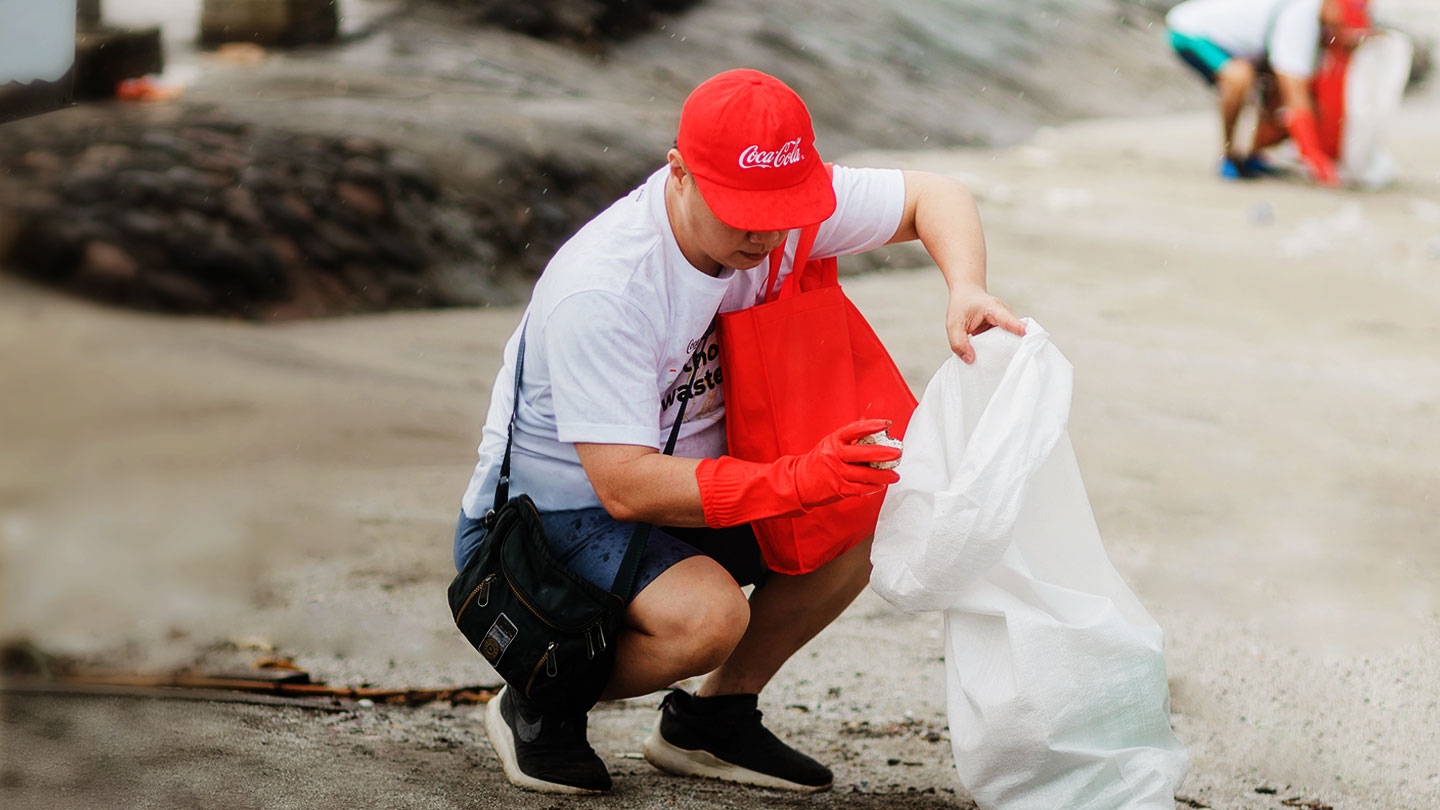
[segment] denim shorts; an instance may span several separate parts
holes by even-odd
[[[723,529],[655,527],[650,533],[637,573],[634,594],[638,593],[668,568],[691,556],[706,555],[721,564],[741,586],[761,584],[769,573],[755,536],[748,524]],[[540,513],[550,552],[572,570],[597,586],[610,590],[636,525],[617,522],[601,507]],[[486,532],[483,521],[468,517],[462,510],[456,529],[454,547],[455,564],[459,570],[478,547]]]

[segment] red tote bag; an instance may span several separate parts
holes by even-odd
[[[1346,75],[1351,55],[1342,48],[1330,47],[1322,51],[1319,60],[1319,65],[1311,84],[1311,88],[1315,102],[1315,112],[1322,149],[1332,158],[1338,160],[1341,153],[1345,111],[1345,95]]]
[[[766,302],[719,316],[729,454],[748,461],[765,462],[811,450],[819,440],[852,421],[865,418],[892,419],[891,436],[901,439],[917,402],[889,354],[867,322],[838,285],[836,258],[807,261],[819,226],[803,229],[797,246],[795,267],[778,292],[773,293],[784,245],[771,254]],[[799,574],[813,570],[847,551],[874,532],[884,491],[817,508],[799,517],[766,519],[752,523],[769,568],[780,573]]]

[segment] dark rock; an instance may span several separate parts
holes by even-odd
[[[190,162],[195,168],[208,173],[212,173],[222,176],[226,185],[234,181],[235,174],[249,164],[249,159],[243,154],[227,150],[212,150],[190,156]]]
[[[75,237],[83,244],[90,241],[102,241],[120,244],[124,242],[122,234],[116,224],[115,217],[101,215],[94,217],[77,218],[73,223]]]
[[[423,158],[412,153],[395,151],[387,155],[386,164],[388,171],[403,184],[416,191],[427,200],[436,198],[440,190],[435,175]]]
[[[179,190],[174,197],[174,203],[179,207],[200,213],[211,218],[220,216],[225,213],[225,206],[218,190],[213,190],[201,188]]]
[[[100,203],[109,200],[112,194],[112,176],[104,171],[92,169],[76,171],[61,181],[61,192],[69,203],[83,205]]]
[[[297,236],[296,241],[304,256],[312,263],[327,268],[335,268],[341,265],[344,256],[339,250],[313,233],[308,233]]]
[[[181,209],[174,214],[174,221],[175,229],[178,235],[194,240],[202,241],[208,239],[214,231],[212,220],[195,210]]]
[[[240,187],[233,187],[224,190],[221,194],[221,198],[225,214],[233,222],[255,228],[260,227],[264,222],[264,215],[253,194],[248,188]]]
[[[241,168],[236,181],[237,185],[244,186],[256,191],[267,190],[272,187],[267,174],[262,168],[253,165]]]
[[[234,149],[238,144],[237,136],[233,133],[219,130],[209,126],[185,128],[181,133],[191,150],[197,145],[210,149]]]
[[[202,312],[213,311],[216,307],[216,297],[208,287],[196,280],[172,271],[149,268],[140,273],[138,281],[143,290],[151,294],[163,308],[181,312]]]
[[[90,146],[83,151],[76,160],[77,168],[105,171],[113,171],[119,167],[126,164],[131,156],[132,150],[123,145],[110,143],[98,143]]]
[[[315,235],[337,251],[344,259],[368,259],[372,257],[374,250],[366,240],[352,233],[341,225],[329,220],[323,220],[317,223],[315,230]]]
[[[417,270],[426,266],[429,262],[429,258],[424,250],[411,240],[401,235],[382,231],[372,234],[371,238],[380,255],[404,267]]]
[[[389,303],[390,297],[389,286],[383,277],[369,266],[357,264],[347,264],[340,273],[351,289],[356,291],[369,307],[375,309],[382,309]]]
[[[117,225],[124,233],[143,240],[152,240],[161,238],[167,232],[167,225],[160,217],[143,210],[130,209],[121,213],[117,219]]]
[[[297,199],[305,201],[312,208],[319,201],[329,198],[331,194],[329,174],[320,172],[319,167],[309,167],[312,169],[302,173],[291,181],[290,185],[294,190]]]
[[[451,4],[462,7],[474,13],[476,20],[542,39],[599,47],[610,41],[626,38],[652,29],[657,21],[657,12],[674,13],[695,5],[699,0],[534,0],[524,3],[517,3],[506,0],[445,0]]]
[[[48,174],[58,173],[67,167],[66,161],[53,152],[37,150],[25,153],[21,164],[29,170]]]
[[[167,197],[168,185],[166,178],[154,172],[132,169],[127,169],[116,173],[113,177],[115,193],[133,204],[146,204],[163,200]]]
[[[88,242],[83,249],[80,264],[73,279],[84,286],[93,286],[100,289],[119,291],[127,289],[138,273],[138,265],[124,249],[112,243],[97,240]]]
[[[172,132],[151,130],[141,134],[139,145],[146,148],[159,150],[172,153],[178,153],[186,148],[186,141],[178,135]]]
[[[369,157],[358,156],[347,159],[341,166],[338,173],[339,178],[378,188],[385,186],[386,174],[379,162]]]
[[[83,294],[126,305],[171,311],[293,317],[402,306],[428,306],[514,299],[511,282],[525,277],[514,258],[570,229],[562,220],[587,203],[562,199],[561,191],[586,172],[582,161],[556,168],[523,161],[505,169],[522,201],[518,208],[488,194],[483,205],[471,194],[444,189],[423,159],[373,140],[290,133],[215,119],[209,113],[177,107],[107,111],[66,129],[41,127],[0,141],[0,162],[13,167],[2,206],[15,235],[0,246],[6,266]],[[505,242],[488,242],[483,234],[504,233]]]
[[[282,194],[279,199],[280,204],[279,208],[289,216],[293,222],[301,226],[311,226],[315,220],[314,210],[310,204],[298,194],[291,192]]]
[[[222,290],[227,288],[243,294],[247,298],[273,299],[284,292],[284,276],[274,267],[267,267],[262,257],[249,250],[237,240],[224,235],[217,236],[199,245],[191,261],[192,275],[197,278],[208,278]]]
[[[369,138],[352,137],[344,140],[341,145],[348,152],[373,158],[383,157],[385,149],[383,145]]]
[[[50,212],[58,209],[62,203],[62,197],[54,191],[48,189],[31,187],[21,189],[10,197],[10,208],[15,212],[33,213],[38,212]]]
[[[340,204],[354,212],[363,220],[374,221],[382,219],[388,211],[385,198],[371,188],[348,181],[341,181],[335,185],[334,192]]]
[[[12,249],[15,263],[33,276],[46,280],[61,281],[69,277],[81,260],[84,244],[79,238],[78,229],[71,223],[57,217],[43,217],[31,221],[27,227],[23,227]]]
[[[293,239],[284,235],[272,234],[259,246],[268,250],[280,266],[288,270],[297,269],[304,265],[306,259]]]
[[[203,189],[208,186],[201,173],[188,166],[182,165],[177,165],[165,170],[164,179],[171,187],[183,190],[188,189]]]

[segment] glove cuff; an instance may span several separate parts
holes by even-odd
[[[1302,155],[1308,159],[1313,159],[1314,156],[1323,156],[1324,152],[1321,146],[1317,120],[1313,110],[1307,107],[1300,108],[1287,108],[1284,118],[1286,127]]]
[[[699,487],[706,526],[713,528],[723,528],[769,517],[796,516],[805,512],[794,489],[793,481],[784,479],[776,465],[751,462],[728,456],[713,459],[703,459],[696,469],[696,479]]]

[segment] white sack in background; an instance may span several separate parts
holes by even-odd
[[[1072,386],[1072,368],[1039,325],[1027,318],[1024,339],[995,328],[973,338],[977,360],[971,367],[952,356],[931,380],[906,431],[899,483],[888,488],[872,550],[872,588],[905,612],[944,610],[949,730],[960,781],[983,810],[1171,810],[1189,761],[1171,728],[1162,632],[1117,573],[1105,554],[1066,430]]]
[[[1393,159],[1383,145],[1384,137],[1399,109],[1411,69],[1413,45],[1405,35],[1395,31],[1383,31],[1369,37],[1352,53],[1345,77],[1345,115],[1337,168],[1342,180],[1366,189],[1380,189],[1396,181],[1397,170]]]

